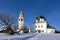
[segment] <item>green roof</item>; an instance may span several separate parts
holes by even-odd
[[[52,29],[54,29],[52,26],[48,25],[47,24],[47,28]]]

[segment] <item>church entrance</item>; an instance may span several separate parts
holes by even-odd
[[[37,30],[38,33],[41,33],[41,30]]]

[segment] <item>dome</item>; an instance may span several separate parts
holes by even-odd
[[[38,18],[39,17],[35,18],[38,19]]]
[[[44,16],[40,16],[40,18],[44,19],[45,20],[46,20]]]

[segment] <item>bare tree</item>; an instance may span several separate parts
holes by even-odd
[[[5,14],[0,14],[0,25],[4,25],[8,28],[9,27],[11,29],[11,27],[14,23],[14,18],[12,16]],[[13,30],[11,30],[11,31],[12,31]]]
[[[16,32],[18,28],[18,25],[13,25],[13,27],[12,28],[14,32]]]
[[[0,19],[1,23],[0,24],[5,25],[9,27],[9,26],[13,26],[11,25],[15,22],[14,21],[13,17],[10,16],[6,14],[0,14]]]

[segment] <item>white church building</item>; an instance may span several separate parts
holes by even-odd
[[[21,9],[20,14],[18,20],[18,27],[17,31],[22,34],[23,33],[25,32],[26,34],[27,31],[30,32],[30,29],[27,28],[25,24],[25,20],[24,15],[22,10]]]
[[[38,33],[55,33],[55,29],[48,24],[46,20],[43,16],[40,16],[39,20],[38,18],[36,18],[36,22],[34,24],[35,31]],[[20,14],[18,20],[18,27],[17,31],[20,33],[24,33],[24,31],[27,31],[25,25],[25,20],[22,9],[20,12]],[[27,30],[30,32],[32,30]]]
[[[37,33],[55,33],[55,29],[49,25],[48,24],[46,20],[43,16],[40,16],[39,20],[38,18],[36,18],[36,22],[34,23],[34,27]]]
[[[17,32],[22,33],[23,33],[23,29],[25,25],[24,22],[25,22],[24,17],[22,10],[21,9],[20,14],[18,20],[18,27]]]

